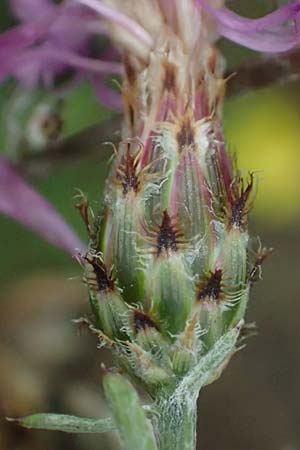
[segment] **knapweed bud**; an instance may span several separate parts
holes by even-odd
[[[86,275],[97,326],[115,343],[111,346],[121,367],[135,378],[139,379],[154,398],[158,392],[170,392],[179,382],[190,374],[227,332],[241,324],[247,306],[251,277],[256,268],[249,263],[248,213],[252,205],[254,177],[250,174],[247,184],[236,169],[233,159],[227,154],[221,124],[221,113],[226,82],[223,78],[224,60],[214,45],[213,24],[193,2],[176,1],[174,17],[167,14],[164,0],[142,1],[149,14],[141,14],[138,2],[124,2],[113,0],[120,10],[144,27],[145,34],[141,35],[139,26],[135,30],[143,40],[138,41],[135,34],[129,42],[129,33],[115,23],[112,28],[112,34],[123,56],[124,71],[123,94],[125,117],[121,142],[115,150],[110,176],[107,181],[105,197],[99,218],[88,228],[91,239],[90,250],[85,257]],[[151,10],[156,21],[151,21]],[[183,14],[183,4],[188,6]]]

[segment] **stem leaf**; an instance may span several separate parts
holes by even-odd
[[[116,425],[118,429],[123,448],[127,450],[157,450],[156,442],[151,422],[147,419],[146,414],[140,403],[138,395],[131,383],[119,373],[106,372],[103,378],[104,392],[112,411]]]
[[[114,422],[111,418],[99,419],[79,417],[69,415],[46,413],[41,413],[19,418],[7,418],[8,421],[15,422],[26,428],[30,428],[48,430],[56,430],[71,433],[102,433],[116,429]]]

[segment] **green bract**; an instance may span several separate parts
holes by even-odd
[[[249,257],[249,240],[247,222],[253,184],[253,174],[246,182],[241,178],[226,151],[218,116],[212,113],[204,118],[195,106],[200,97],[207,110],[221,100],[220,82],[212,77],[209,83],[214,86],[215,102],[210,101],[205,90],[205,81],[192,91],[194,96],[182,111],[185,97],[179,88],[179,68],[170,62],[166,53],[164,58],[159,57],[155,62],[162,65],[161,100],[156,97],[158,111],[168,98],[168,108],[163,121],[154,121],[145,139],[134,135],[124,138],[115,150],[115,155],[107,182],[104,200],[99,216],[95,219],[85,198],[78,206],[86,223],[90,238],[89,250],[84,258],[85,278],[100,340],[114,352],[118,366],[122,368],[134,379],[139,380],[154,399],[170,395],[184,378],[196,367],[223,335],[235,327],[243,320],[248,300],[252,274],[256,267]],[[139,76],[137,72],[134,85],[126,78],[124,84],[124,99],[130,109],[134,107],[130,102],[133,97],[140,99],[149,94],[150,84],[145,83],[145,73]],[[137,122],[145,125],[147,105],[143,115],[135,115]],[[172,72],[172,89],[163,83]],[[151,71],[151,61],[144,71]]]

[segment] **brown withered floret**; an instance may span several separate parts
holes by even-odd
[[[107,336],[99,329],[95,327],[94,323],[89,319],[85,317],[80,317],[82,318],[72,320],[72,322],[76,324],[79,328],[79,331],[86,329],[93,335],[96,336],[101,344],[106,344],[104,345],[112,350],[117,351],[118,351],[117,344]]]
[[[132,128],[134,127],[134,110],[133,106],[129,104],[128,107],[128,111],[129,121]]]
[[[244,184],[244,179],[238,176],[232,185],[232,202],[229,220],[230,225],[233,225],[243,229],[247,224],[247,218],[251,205],[249,202],[249,198],[253,188],[254,180],[254,174],[250,172],[250,177],[245,189]]]
[[[210,56],[210,57],[208,61],[208,68],[211,74],[212,72],[212,74],[216,73],[218,60],[218,53],[217,51],[213,51]]]
[[[195,146],[194,131],[191,125],[190,120],[183,120],[181,124],[180,129],[177,134],[176,138],[178,145],[178,151],[180,152],[185,148],[190,148],[194,150]]]
[[[130,85],[133,86],[135,83],[137,76],[136,71],[132,64],[131,63],[130,59],[126,55],[123,57],[123,61],[125,70],[126,77]]]
[[[263,247],[258,251],[256,255],[256,259],[250,272],[249,278],[252,283],[253,283],[257,281],[262,278],[262,265],[267,257],[273,252],[273,248],[269,248]]]
[[[138,173],[139,156],[139,152],[134,154],[131,153],[131,143],[127,143],[127,148],[122,157],[121,162],[119,166],[116,171],[117,179],[121,184],[123,188],[123,194],[126,195],[131,191],[138,192],[140,184]]]
[[[85,281],[89,286],[97,289],[97,291],[102,291],[114,290],[115,285],[113,277],[107,271],[107,269],[101,258],[97,255],[93,255],[88,253],[84,258],[87,264],[86,263],[87,268],[84,282]]]
[[[221,299],[222,295],[221,291],[222,275],[222,270],[218,268],[215,272],[211,273],[210,277],[207,280],[200,284],[198,292],[197,299],[199,301],[203,301],[207,300],[215,302],[217,302]]]
[[[125,110],[125,115],[128,121],[128,126],[131,132],[130,135],[136,135],[135,124],[135,117],[136,103],[132,94],[132,90],[134,91],[137,78],[136,70],[129,57],[126,54],[123,58],[123,62],[125,71],[125,79],[127,80],[128,86],[125,85],[123,91],[124,106]]]
[[[93,222],[92,224],[91,216],[92,212],[90,208],[89,202],[87,198],[84,194],[80,194],[81,197],[79,202],[74,205],[78,209],[82,219],[86,227],[88,234],[89,238],[93,240],[95,239],[95,228]]]
[[[158,331],[158,327],[157,325],[151,317],[140,310],[134,310],[133,321],[135,332],[137,332],[141,330],[145,330],[148,328],[154,328]]]
[[[170,92],[175,92],[176,86],[176,80],[175,73],[175,69],[173,65],[169,63],[166,63],[165,67],[165,71],[163,85],[163,92],[167,91]]]

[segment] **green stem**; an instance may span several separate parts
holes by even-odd
[[[184,395],[174,395],[169,398],[159,402],[157,406],[157,415],[153,417],[153,423],[158,443],[159,450],[196,450],[196,432],[197,410],[197,395],[192,395],[189,393]]]

